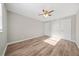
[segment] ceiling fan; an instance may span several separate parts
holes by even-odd
[[[50,11],[46,10],[43,9],[43,11],[42,9],[43,13],[39,15],[43,15],[45,17],[52,16],[51,13],[55,11],[53,10]]]

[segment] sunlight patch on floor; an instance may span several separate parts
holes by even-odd
[[[43,41],[49,44],[54,46],[60,41],[61,37],[54,35],[54,36],[49,38]]]

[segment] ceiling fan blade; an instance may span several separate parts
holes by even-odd
[[[50,13],[48,16],[52,16]]]
[[[51,10],[51,11],[48,12],[50,13],[54,11],[55,10]]]
[[[45,13],[49,11],[43,9],[42,11]]]
[[[44,8],[42,11],[45,12]]]

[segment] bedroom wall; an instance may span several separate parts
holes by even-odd
[[[4,4],[2,4],[2,32],[0,32],[0,55],[4,55],[6,49],[7,43],[7,14],[6,9]]]
[[[51,37],[57,37],[62,38],[68,40],[76,41],[75,34],[76,30],[75,29],[75,15],[67,17],[66,17],[59,19],[46,22],[45,21],[45,25],[43,26],[45,26],[45,30],[44,34],[47,35],[49,35]],[[49,28],[49,29],[48,30],[48,28]]]
[[[75,42],[76,42],[76,15],[74,15],[70,18],[72,19],[71,22],[71,40]]]
[[[51,22],[50,21],[48,22],[44,22],[44,35],[46,35],[50,36],[51,30]]]
[[[43,22],[42,22],[38,20],[37,20],[27,17],[17,14],[13,12],[8,11],[8,43],[11,43],[24,40],[36,37],[44,35],[43,34],[44,30],[43,29],[43,24],[44,26]]]
[[[76,42],[79,48],[79,10],[76,15]]]

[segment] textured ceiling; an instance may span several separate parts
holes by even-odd
[[[22,15],[35,19],[42,21],[47,21],[60,18],[70,16],[76,14],[79,8],[79,4],[77,3],[7,3],[6,6],[8,10],[19,14]],[[51,14],[53,15],[46,18],[42,16],[39,16],[40,12],[41,14],[43,9],[52,10],[56,10]]]

